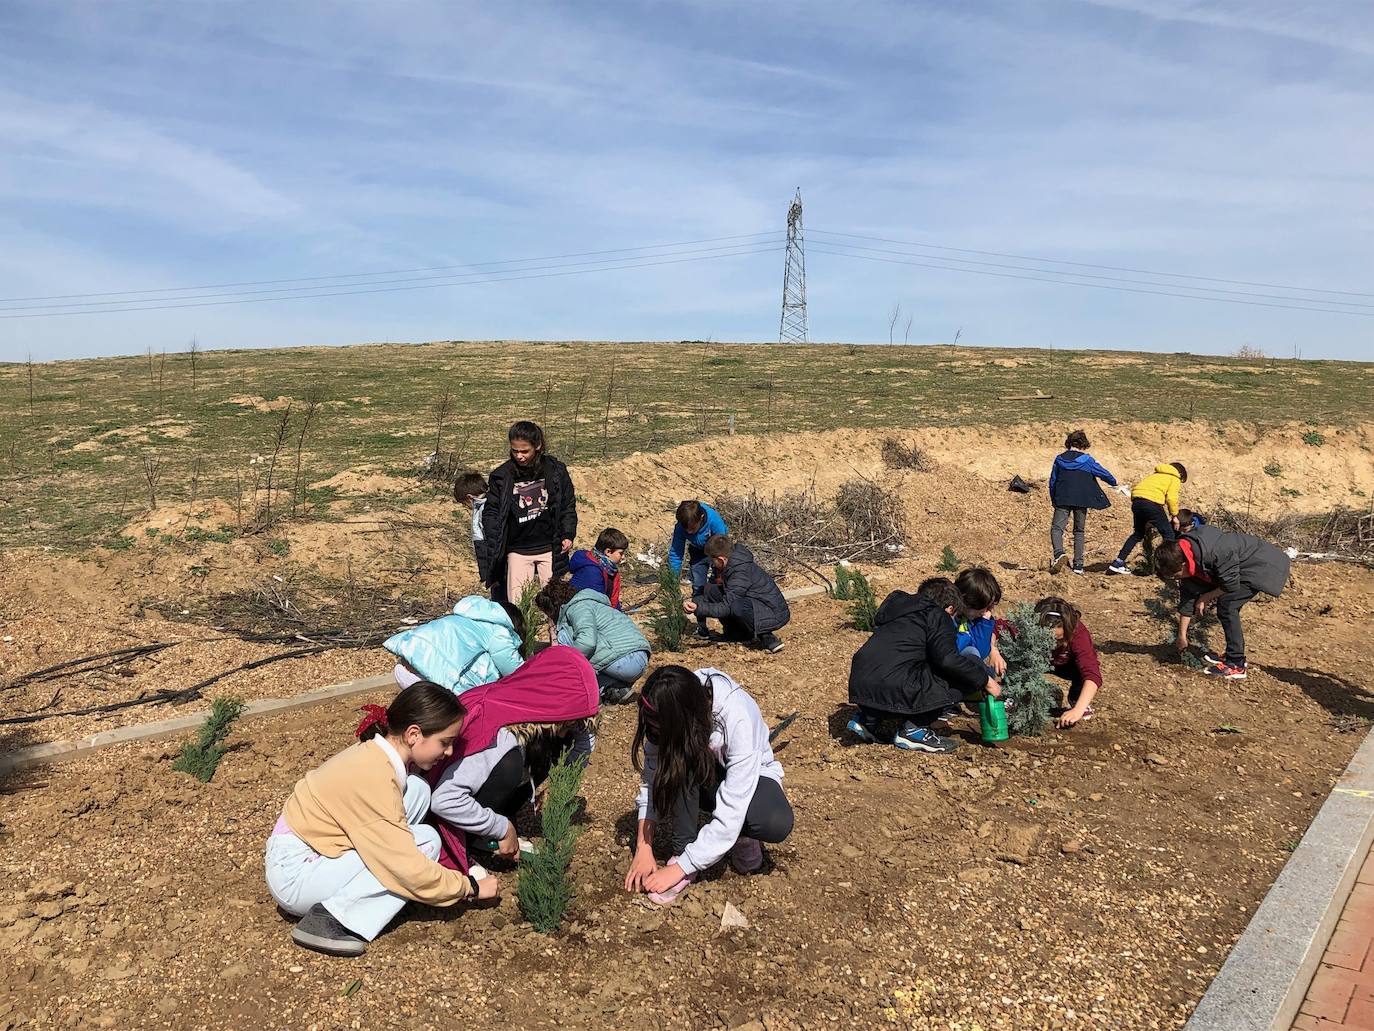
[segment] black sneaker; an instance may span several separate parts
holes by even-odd
[[[292,940],[300,946],[329,955],[345,957],[361,956],[366,950],[368,942],[342,925],[321,903],[315,905],[302,917],[292,932]]]
[[[756,640],[755,646],[769,653],[776,653],[782,650],[784,646],[783,641],[775,634],[768,632],[760,635]]]
[[[869,718],[857,712],[847,723],[847,729],[861,741],[868,743],[891,743],[891,737],[884,740],[879,720]]]
[[[633,688],[629,686],[612,686],[601,689],[600,700],[602,704],[625,704],[632,700],[634,693]]]

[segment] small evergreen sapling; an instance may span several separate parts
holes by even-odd
[[[851,622],[855,629],[867,632],[874,631],[878,604],[871,585],[862,572],[856,568],[849,573],[850,607]]]
[[[527,658],[531,656],[544,621],[543,612],[535,605],[535,597],[541,588],[537,578],[532,578],[523,585],[518,605],[523,618],[524,630],[522,645],[522,654]]]
[[[239,718],[246,707],[241,700],[230,698],[217,698],[213,702],[211,711],[201,726],[196,740],[186,744],[173,764],[173,769],[191,774],[203,783],[208,783],[212,778],[222,757],[227,751],[223,744],[233,722]]]
[[[559,928],[576,893],[568,872],[580,829],[572,825],[585,764],[582,760],[570,760],[571,752],[565,751],[550,769],[542,812],[542,840],[521,858],[516,888],[520,911],[539,933],[550,934]]]
[[[834,585],[831,591],[831,595],[834,599],[846,601],[854,599],[853,584],[854,570],[846,563],[842,562],[835,565],[834,570]]]
[[[937,571],[944,572],[953,573],[959,570],[961,562],[951,545],[946,544],[943,548],[940,559],[936,567]]]
[[[1175,584],[1161,580],[1155,595],[1144,600],[1146,611],[1166,628],[1165,643],[1173,653],[1177,639],[1177,617],[1178,589]],[[1190,650],[1176,654],[1182,664],[1193,670],[1205,669],[1203,662],[1193,650],[1193,647],[1205,652],[1210,650],[1207,623],[1194,618],[1189,628]]]
[[[680,584],[680,575],[665,562],[659,569],[658,588],[655,600],[656,610],[649,620],[650,626],[660,647],[668,651],[677,651],[680,647],[682,638],[691,620],[683,607]]]
[[[1040,625],[1039,616],[1029,603],[1021,603],[1012,608],[1007,619],[1010,629],[1009,633],[999,636],[998,647],[1008,667],[1001,681],[1004,699],[1008,702],[1008,726],[1012,733],[1034,735],[1042,733],[1050,721],[1051,711],[1058,698],[1058,691],[1044,676],[1052,667],[1051,658],[1055,643],[1052,630]]]

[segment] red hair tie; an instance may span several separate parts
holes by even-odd
[[[387,712],[385,708],[379,705],[370,703],[362,706],[359,711],[366,713],[355,731],[355,736],[361,739],[363,734],[372,727],[378,725],[385,727],[387,720]]]

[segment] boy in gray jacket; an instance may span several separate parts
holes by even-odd
[[[1154,570],[1161,579],[1179,583],[1177,647],[1181,653],[1188,648],[1188,629],[1192,619],[1201,616],[1213,602],[1225,636],[1225,652],[1219,660],[1205,655],[1209,674],[1233,681],[1247,678],[1244,638],[1239,609],[1259,592],[1278,597],[1286,585],[1292,564],[1288,555],[1274,545],[1250,534],[1227,532],[1206,524],[1196,525],[1174,541],[1162,543],[1155,550]]]
[[[757,565],[750,550],[727,535],[719,534],[708,539],[704,549],[711,566],[711,577],[701,594],[683,605],[688,613],[720,620],[726,640],[744,642],[751,646],[774,654],[782,649],[783,643],[775,632],[790,621],[790,608],[772,577]]]

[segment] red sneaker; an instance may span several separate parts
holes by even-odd
[[[1234,666],[1222,661],[1204,670],[1205,674],[1227,680],[1244,680],[1247,676],[1246,666]]]

